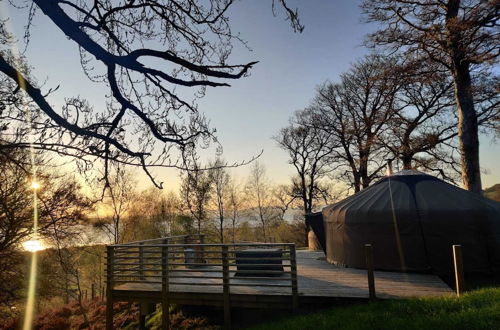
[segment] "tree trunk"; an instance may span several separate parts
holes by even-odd
[[[305,233],[304,231],[305,239],[305,245],[308,246],[309,244],[309,234],[310,228],[309,224],[306,220],[307,213],[308,215],[310,211],[308,212],[307,200],[307,196],[305,194],[305,190],[303,190],[302,193],[302,198],[304,215],[305,225]]]
[[[306,236],[306,247],[307,245],[309,251],[317,251],[321,249],[320,246],[318,239],[314,232],[312,230],[307,221],[306,222],[305,232]],[[312,200],[311,198],[307,198],[307,196],[304,196],[303,201],[304,218],[309,214],[312,212]]]
[[[462,180],[464,189],[480,194],[482,190],[480,171],[479,154],[479,147],[478,128],[477,115],[475,111],[473,97],[471,87],[471,81],[469,67],[468,63],[460,63],[455,65],[454,80],[456,102],[459,117],[458,132],[461,156]]]
[[[360,169],[361,185],[362,189],[364,189],[368,187],[371,181],[368,175],[368,166],[367,162],[364,162],[361,166],[360,164]]]
[[[412,169],[412,159],[413,157],[409,155],[403,155],[401,158],[401,160],[403,164],[403,169],[407,170]]]
[[[360,152],[359,157],[359,167],[360,185],[360,189],[364,189],[368,186],[367,179],[368,181],[367,169],[368,167],[367,162],[368,158],[366,154],[364,152]]]
[[[235,218],[234,216],[232,223],[232,242],[234,245],[235,241]]]
[[[360,191],[361,189],[361,181],[360,177],[358,173],[353,172],[354,186],[354,192],[356,193]]]
[[[220,241],[223,245],[224,242],[224,238],[223,225],[224,219],[222,215],[219,220],[220,220]]]
[[[198,216],[196,220],[197,220],[197,234],[200,235],[201,235],[201,226],[202,216],[202,212],[198,212]]]
[[[262,226],[262,227],[264,242],[267,243],[266,226],[266,220],[265,220],[263,215],[262,208],[263,207],[259,206],[259,215]]]

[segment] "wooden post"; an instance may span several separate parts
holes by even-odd
[[[197,263],[204,264],[205,262],[204,256],[205,258],[204,252],[205,250],[203,245],[205,242],[205,236],[204,234],[200,234],[199,237],[199,243],[200,245],[197,250],[198,250],[197,255]]]
[[[170,328],[169,304],[169,299],[168,295],[169,291],[168,258],[169,256],[168,253],[168,245],[162,245],[162,304],[162,330],[166,330]]]
[[[148,303],[143,301],[141,302],[140,303],[140,310],[139,325],[139,329],[142,330],[146,330],[146,317],[148,314]]]
[[[222,265],[223,275],[223,294],[224,316],[224,327],[227,329],[231,329],[231,316],[230,293],[230,278],[229,269],[228,254],[228,250],[227,245],[222,245],[222,261],[223,267]]]
[[[114,252],[112,246],[107,246],[107,271],[106,294],[106,330],[113,330],[113,300],[112,296],[113,284],[113,262],[114,264],[113,256]]]
[[[145,280],[144,273],[144,246],[143,248],[144,243],[142,242],[141,241],[139,248],[139,276],[140,280]]]
[[[295,244],[294,244],[290,246],[290,253],[291,273],[292,295],[292,309],[295,313],[297,311],[299,306],[298,295],[297,273],[296,252]]]
[[[462,250],[461,245],[454,245],[452,246],[453,250],[454,265],[455,275],[456,292],[457,296],[459,296],[464,292],[465,286],[464,272],[463,267],[463,263]]]
[[[373,249],[371,244],[365,244],[365,249],[366,263],[368,279],[369,295],[369,299],[372,300],[376,299],[375,283],[374,279],[374,275],[373,254]]]

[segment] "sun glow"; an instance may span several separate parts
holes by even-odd
[[[30,186],[32,189],[37,190],[40,188],[40,184],[38,182],[34,181],[33,180]]]
[[[32,175],[33,180],[30,185],[33,192],[33,234],[32,239],[23,243],[24,249],[31,252],[31,263],[29,277],[29,282],[26,306],[23,325],[23,330],[29,330],[33,329],[33,319],[35,311],[35,303],[37,282],[36,278],[37,270],[37,251],[43,250],[44,246],[38,237],[38,215],[37,192],[41,185],[36,180],[37,168],[35,160],[35,152],[33,142],[33,135],[31,131],[32,125],[32,117],[28,106],[28,102],[24,99],[24,94],[22,91],[20,95],[26,121],[29,132],[26,136],[30,146],[30,155]],[[20,54],[16,44],[12,42],[11,49],[13,56],[13,60],[16,67],[21,68],[22,64],[19,60]],[[19,70],[17,73],[17,85],[21,91],[26,90],[27,85],[22,74]],[[10,17],[7,15],[7,8],[4,2],[0,2],[0,18],[3,22],[5,16]],[[9,24],[9,20],[5,20],[7,32],[11,32],[12,28]]]
[[[29,252],[37,252],[45,249],[45,247],[42,241],[38,239],[33,239],[26,241],[23,244],[23,249]]]

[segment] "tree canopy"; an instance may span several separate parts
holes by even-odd
[[[421,60],[434,62],[446,69],[452,78],[458,117],[458,133],[461,158],[462,179],[465,189],[481,193],[481,182],[479,156],[479,124],[474,91],[476,87],[474,80],[474,75],[488,73],[493,76],[497,75],[492,68],[497,64],[500,51],[498,22],[500,18],[499,1],[463,0],[420,0],[416,1],[398,0],[365,0],[362,6],[368,22],[377,22],[383,26],[368,37],[368,45],[385,48],[391,52],[404,52],[412,55]],[[494,79],[498,93],[498,78]],[[496,108],[498,113],[498,102]]]
[[[104,160],[104,177],[106,181],[110,161],[140,166],[157,186],[162,187],[152,176],[150,168],[160,166],[184,167],[183,153],[217,140],[215,132],[197,106],[196,99],[204,94],[207,87],[228,87],[230,81],[245,76],[257,61],[240,64],[229,64],[233,42],[243,42],[238,34],[231,30],[228,10],[234,4],[234,0],[212,0],[205,2],[178,0],[128,1],[98,0],[91,2],[76,0],[25,0],[11,5],[27,12],[28,22],[25,35],[29,40],[34,15],[40,12],[66,36],[73,41],[80,52],[82,68],[90,81],[103,84],[109,92],[109,98],[104,109],[96,109],[84,99],[69,97],[60,110],[51,105],[48,96],[52,90],[42,91],[42,87],[31,74],[22,57],[10,49],[16,41],[9,33],[4,22],[0,22],[0,33],[4,45],[0,51],[0,72],[9,85],[10,94],[7,99],[27,97],[13,116],[21,122],[28,103],[39,111],[39,120],[32,121],[30,133],[35,136],[31,142],[37,148],[53,151],[82,160],[85,166],[91,166],[96,158]],[[303,31],[296,11],[289,8],[284,0],[278,0],[279,5],[295,31]],[[189,100],[181,96],[177,88],[194,89],[193,98]],[[26,147],[29,143],[18,141],[15,147]],[[13,144],[3,141],[2,148],[10,148]]]

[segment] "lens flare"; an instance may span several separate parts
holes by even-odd
[[[27,300],[25,313],[24,318],[23,326],[22,330],[33,330],[33,322],[35,311],[35,301],[37,285],[36,275],[37,273],[37,257],[38,253],[35,251],[31,253],[31,261],[29,281]]]
[[[37,239],[38,229],[38,219],[37,190],[41,187],[36,181],[37,169],[35,159],[35,153],[33,141],[33,135],[31,131],[32,125],[32,115],[28,103],[25,99],[25,95],[22,91],[26,90],[26,83],[23,76],[19,71],[17,74],[17,84],[20,90],[21,102],[23,106],[24,114],[28,129],[28,134],[26,135],[30,145],[30,155],[32,175],[33,181],[31,185],[33,192],[33,239],[24,244],[26,250],[31,251],[31,261],[28,292],[26,308],[24,318],[23,330],[31,330],[33,327],[33,319],[35,311],[36,283],[37,265],[37,251],[44,248],[42,243]],[[5,26],[8,33],[13,30],[6,17],[9,17],[6,3],[0,0],[0,18],[2,22],[6,22]],[[11,48],[14,63],[16,67],[21,68],[23,64],[19,61],[20,57],[20,53],[15,43],[12,43]]]
[[[23,243],[23,249],[29,252],[37,252],[45,249],[44,245],[42,241],[38,239],[31,239],[33,240],[29,240]]]

